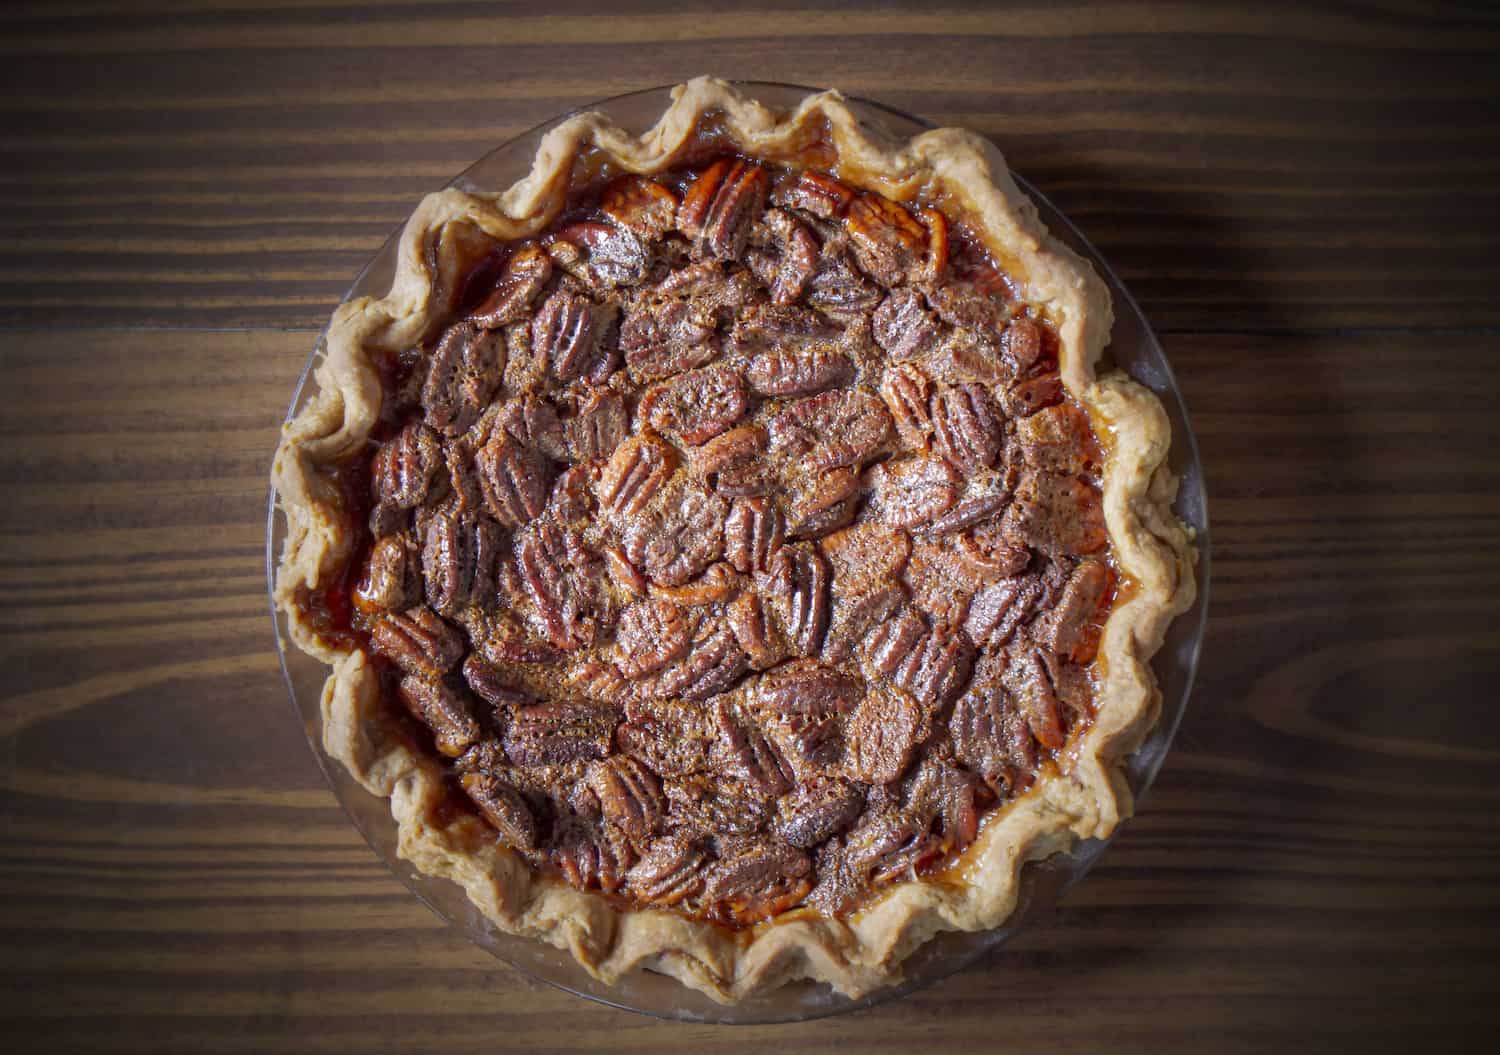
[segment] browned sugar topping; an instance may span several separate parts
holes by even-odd
[[[390,667],[389,684],[499,839],[538,869],[582,888],[740,926],[798,906],[846,914],[882,884],[944,865],[974,839],[983,813],[1023,792],[1093,713],[1088,664],[1114,591],[1096,482],[1098,452],[1086,413],[1067,399],[1057,374],[1055,334],[1014,300],[1006,275],[938,213],[859,192],[819,172],[775,172],[736,157],[652,180],[624,176],[587,196],[543,238],[504,248],[469,295],[469,311],[432,342],[387,362],[384,430],[363,483],[371,541],[355,570],[353,629]]]

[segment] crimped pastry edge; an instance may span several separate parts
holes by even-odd
[[[1107,837],[1133,807],[1122,765],[1160,714],[1160,693],[1148,665],[1173,618],[1191,605],[1195,592],[1191,535],[1170,511],[1178,483],[1165,465],[1171,429],[1154,394],[1122,374],[1094,376],[1113,321],[1107,288],[1090,265],[1049,235],[993,145],[966,131],[942,128],[891,144],[864,129],[837,92],[816,93],[782,118],[721,80],[699,78],[673,89],[673,101],[655,126],[637,138],[596,112],[570,117],[545,135],[528,176],[500,194],[473,194],[451,189],[424,197],[403,230],[393,284],[385,297],[352,299],[335,310],[314,375],[318,394],[284,429],[271,474],[288,528],[273,595],[296,645],[332,666],[322,697],[323,745],[369,792],[389,798],[399,830],[399,853],[423,872],[455,881],[498,928],[567,949],[590,974],[609,984],[637,967],[661,971],[721,1002],[732,1002],[802,977],[854,997],[899,980],[903,958],[940,930],[988,930],[1004,923],[1016,906],[1022,864],[1071,848],[1079,839]],[[432,248],[450,222],[468,221],[499,240],[529,237],[548,226],[563,206],[576,157],[591,150],[625,172],[655,173],[671,168],[694,144],[701,124],[710,115],[726,145],[760,159],[791,163],[816,140],[832,143],[844,181],[900,199],[940,191],[1059,330],[1063,384],[1090,410],[1107,443],[1102,502],[1117,567],[1136,587],[1107,619],[1100,650],[1102,682],[1095,719],[1057,772],[989,817],[957,869],[940,883],[923,877],[893,885],[845,921],[790,913],[738,934],[665,911],[616,908],[599,896],[542,876],[496,842],[480,820],[439,809],[447,790],[440,767],[387,728],[381,717],[378,680],[362,650],[342,651],[318,638],[300,601],[346,561],[351,541],[338,491],[321,470],[363,447],[380,408],[380,382],[365,349],[402,349],[421,339],[434,321]]]

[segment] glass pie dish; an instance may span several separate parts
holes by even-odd
[[[1000,943],[1086,872],[1106,844],[1094,841],[1026,867],[1017,909],[1002,928],[985,932],[944,934],[906,960],[902,981],[855,999],[811,983],[797,983],[724,1007],[664,976],[640,971],[610,985],[588,976],[567,953],[529,939],[513,937],[494,927],[455,884],[419,873],[397,854],[397,828],[384,801],[366,792],[340,765],[333,765],[321,750],[320,703],[326,667],[298,652],[283,648],[282,661],[292,696],[320,764],[343,805],[374,849],[411,890],[441,916],[487,950],[531,976],[600,1002],[660,1016],[714,1022],[761,1022],[805,1019],[848,1010],[907,992],[952,973]],[[1056,210],[1023,182],[1054,234],[1093,262],[1112,290],[1117,311],[1108,358],[1158,394],[1174,429],[1171,468],[1182,478],[1177,514],[1197,531],[1201,548],[1207,545],[1200,467],[1185,412],[1165,360],[1142,315],[1109,268]],[[1197,604],[1174,624],[1153,665],[1163,690],[1164,710],[1155,730],[1127,764],[1127,776],[1137,797],[1144,793],[1161,762],[1185,705],[1201,640],[1205,593],[1200,589]],[[526,175],[543,134],[568,115],[562,115],[498,148],[450,184],[462,190],[499,190]],[[662,88],[602,101],[584,109],[601,112],[632,133],[645,132],[670,99],[670,89]],[[871,102],[851,101],[852,110],[872,135],[899,141],[933,126]],[[361,273],[347,296],[381,295],[390,287],[398,242],[394,235]],[[750,84],[747,89],[768,107],[792,107],[811,89],[782,85]],[[268,523],[268,577],[286,531],[273,492]],[[310,395],[311,360],[294,396],[292,415]],[[278,641],[286,640],[286,629],[278,621]],[[324,351],[321,337],[312,360]]]

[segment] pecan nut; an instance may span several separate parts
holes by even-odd
[[[465,651],[462,635],[431,610],[421,605],[403,613],[388,613],[377,620],[370,632],[372,643],[377,652],[389,659],[407,673],[436,679],[443,676],[459,662]]]
[[[991,519],[957,535],[955,539],[957,554],[965,572],[977,582],[986,584],[1017,575],[1026,570],[1031,562],[1031,555],[1028,549],[1005,534],[1001,525],[996,520]]]
[[[731,630],[724,625],[711,625],[693,639],[685,655],[670,664],[641,687],[647,695],[658,699],[674,697],[697,701],[704,700],[731,687],[748,668],[747,656],[739,647]]]
[[[803,480],[789,502],[787,534],[797,539],[813,539],[820,538],[847,525],[854,517],[861,497],[859,473],[852,467],[834,469]]]
[[[925,716],[920,706],[906,694],[878,691],[869,692],[853,711],[846,732],[848,770],[853,778],[871,784],[889,784],[899,779],[909,766],[925,728]]]
[[[822,655],[828,662],[841,662],[849,658],[868,633],[898,609],[906,600],[906,592],[899,582],[890,582],[861,593],[838,597],[833,609]]]
[[[464,681],[474,694],[495,708],[504,710],[534,704],[535,700],[531,693],[514,685],[502,671],[489,663],[477,653],[472,653],[464,661],[461,668]]]
[[[549,458],[562,460],[567,454],[563,428],[551,401],[529,394],[523,394],[498,406],[492,419],[494,426],[483,435],[483,442],[491,442],[499,436],[498,428],[521,445]],[[488,422],[482,420],[479,429],[483,429]]]
[[[910,555],[911,539],[905,531],[893,529],[875,520],[868,519],[829,536],[820,542],[820,547],[831,562],[839,595],[847,597],[866,594],[897,581]]]
[[[758,305],[739,313],[731,330],[732,344],[746,351],[760,348],[772,349],[836,340],[840,335],[840,328],[833,322],[815,310],[799,306]]]
[[[560,288],[548,296],[531,321],[532,353],[547,364],[553,376],[561,382],[569,382],[585,376],[592,382],[602,382],[613,368],[614,352],[606,340],[613,309],[597,307],[579,294]]]
[[[806,542],[783,547],[772,559],[766,577],[771,610],[793,650],[803,656],[815,656],[820,649],[828,626],[831,576],[827,561],[819,552]]]
[[[864,276],[850,257],[844,239],[829,239],[823,246],[815,273],[808,281],[804,297],[814,307],[834,314],[853,315],[866,311],[879,303],[883,295],[881,287]]]
[[[550,486],[549,469],[545,461],[531,449],[522,445],[509,435],[490,441],[474,455],[474,464],[485,507],[491,515],[504,526],[515,530],[541,515],[546,506]]]
[[[553,261],[592,293],[605,296],[617,287],[637,284],[644,276],[648,262],[646,247],[630,227],[594,221],[581,221],[565,226],[547,239],[547,250]]]
[[[771,194],[771,201],[784,209],[799,209],[821,219],[839,219],[853,200],[853,191],[847,185],[820,173],[797,173],[779,180]]]
[[[956,759],[979,775],[996,791],[1017,794],[1032,782],[1038,761],[1036,743],[1025,720],[1011,704],[1009,697],[1000,685],[974,685],[956,703],[949,724]]]
[[[703,884],[702,870],[706,857],[699,840],[684,834],[672,834],[652,841],[648,850],[626,875],[626,887],[644,901],[665,906],[675,905],[699,892]]]
[[[782,799],[773,829],[780,838],[791,846],[806,850],[811,849],[843,831],[856,821],[864,809],[864,798],[853,785],[839,779],[830,779],[799,787],[795,794]]]
[[[973,661],[973,649],[962,633],[943,625],[929,629],[920,617],[909,611],[878,628],[865,641],[869,661],[874,670],[887,677],[892,685],[902,690],[924,706],[935,707],[943,705],[959,693],[967,682]]]
[[[790,790],[795,784],[794,772],[774,744],[752,720],[727,701],[721,701],[716,711],[722,741],[732,770],[741,778],[759,790],[761,794],[773,798]]]
[[[615,179],[604,189],[600,202],[600,210],[618,224],[630,230],[643,240],[652,241],[664,235],[673,227],[678,205],[678,197],[667,187],[641,175],[627,174]]]
[[[678,211],[677,221],[679,229],[693,241],[701,253],[716,259],[725,260],[737,257],[743,252],[753,223],[764,209],[771,181],[765,170],[745,160],[725,158],[715,162],[702,172],[687,189]]]
[[[1044,408],[1062,402],[1066,391],[1057,373],[1046,373],[1021,381],[1006,391],[1004,397],[1006,413],[1012,418],[1022,419]]]
[[[725,609],[725,620],[736,642],[749,659],[750,665],[756,669],[765,669],[780,661],[784,655],[778,640],[773,635],[767,622],[764,606],[758,594],[752,590],[746,590],[734,599]]]
[[[931,400],[931,413],[935,445],[940,454],[958,469],[970,475],[994,465],[1003,445],[1003,419],[999,408],[987,390],[981,385],[971,383],[942,388]]]
[[[641,400],[641,414],[660,432],[678,436],[684,444],[699,445],[722,433],[742,417],[749,407],[744,382],[738,372],[726,366],[716,366],[687,372],[648,391]]]
[[[625,556],[655,584],[670,587],[680,586],[699,575],[723,554],[724,526],[727,509],[723,499],[690,482],[680,481],[661,501],[644,515],[629,518],[621,534]]]
[[[1009,500],[1009,492],[997,491],[971,498],[957,504],[941,516],[931,522],[924,533],[928,538],[939,538],[965,530],[1003,513]]]
[[[1006,531],[1033,548],[1054,557],[1098,552],[1108,543],[1108,537],[1099,492],[1086,480],[1076,477],[1037,472],[1024,474],[1005,516]]]
[[[617,393],[604,389],[591,391],[580,404],[576,415],[567,421],[566,431],[568,452],[574,461],[586,461],[608,457],[627,437],[629,430],[629,419],[623,398]]]
[[[422,580],[412,548],[405,535],[390,535],[379,539],[373,546],[362,575],[353,593],[354,605],[364,612],[397,611],[410,607],[420,596]]]
[[[712,903],[718,903],[725,915],[735,922],[743,925],[767,918],[800,901],[810,889],[811,862],[805,853],[778,840],[761,838],[740,841],[722,840],[719,859],[708,872],[702,897]]]
[[[778,507],[767,498],[755,497],[735,500],[725,521],[725,559],[738,571],[745,573],[766,571],[772,559],[782,546],[786,532],[785,518]]]
[[[891,287],[907,283],[936,280],[946,265],[947,249],[946,227],[938,213],[924,209],[921,219],[905,206],[877,194],[863,193],[856,196],[847,209],[845,222],[854,254],[861,268],[882,285]]]
[[[606,465],[596,486],[596,495],[605,509],[615,515],[632,516],[640,514],[662,488],[677,466],[677,456],[672,447],[662,440],[651,437],[634,437],[619,446]]]
[[[1017,421],[1017,436],[1024,462],[1031,467],[1067,474],[1080,474],[1090,466],[1093,442],[1088,418],[1084,410],[1063,402],[1040,410]]]
[[[847,713],[861,697],[861,687],[859,682],[835,668],[807,660],[798,660],[784,665],[762,676],[756,688],[755,699],[757,708],[782,716],[828,713],[840,714]]]
[[[875,501],[882,519],[894,528],[911,529],[931,522],[951,508],[956,501],[961,481],[956,472],[944,461],[930,457],[916,456],[885,463],[872,470]]]
[[[432,733],[437,750],[448,757],[457,758],[480,739],[481,731],[462,695],[444,682],[416,673],[403,677],[398,686],[399,695],[408,708]]]
[[[778,252],[771,266],[765,269],[763,280],[770,289],[772,302],[779,305],[792,304],[798,299],[815,273],[819,251],[818,243],[806,226],[784,211],[773,209],[766,213],[764,222],[778,248]],[[758,257],[750,257],[752,266]]]
[[[476,325],[486,329],[493,329],[525,319],[533,302],[551,277],[553,269],[551,259],[541,247],[534,243],[525,243],[514,250],[506,260],[494,289],[471,315],[470,319]]]
[[[1042,595],[1042,586],[1035,575],[1006,579],[980,588],[971,601],[964,623],[964,630],[971,640],[985,647],[999,648],[1009,640],[1023,621],[1031,615]]]
[[[656,777],[637,760],[627,755],[615,755],[593,763],[588,768],[587,784],[599,799],[605,823],[626,841],[638,845],[646,841],[665,815],[667,804]]]
[[[478,329],[466,323],[448,328],[433,351],[421,396],[427,425],[449,436],[457,436],[474,424],[501,384],[506,365],[506,345],[502,335]]]
[[[523,766],[559,765],[605,758],[610,752],[617,715],[613,708],[582,702],[553,702],[515,709],[502,741],[507,754],[515,764]]]
[[[566,881],[576,888],[585,890],[598,889],[611,894],[617,892],[624,883],[626,871],[631,863],[628,847],[619,847],[604,837],[593,822],[575,814],[569,814],[557,823],[551,855],[553,863]]]
[[[678,779],[707,771],[712,766],[711,754],[718,728],[707,713],[681,700],[658,701],[635,698],[627,706],[627,721],[616,730],[616,744],[621,751],[636,756],[654,772],[668,778]]]
[[[522,586],[535,608],[543,633],[553,646],[564,651],[573,651],[591,645],[600,629],[602,599],[599,592],[600,561],[579,544],[576,533],[554,522],[544,520],[536,523],[519,537],[516,547],[516,566]]]
[[[1071,575],[1057,604],[1041,619],[1036,638],[1054,653],[1076,659],[1092,658],[1090,654],[1097,646],[1097,628],[1091,635],[1090,627],[1107,595],[1111,578],[1108,567],[1100,560],[1091,559],[1080,562]]]
[[[874,339],[894,361],[908,359],[928,351],[935,345],[941,334],[940,328],[918,293],[908,288],[890,293],[875,311],[872,319]]]
[[[781,207],[799,209],[825,220],[833,220],[841,217],[854,197],[854,191],[846,185],[824,174],[812,171],[804,171],[780,180],[770,196],[773,203]]]
[[[773,415],[768,423],[771,451],[780,458],[800,461],[814,472],[859,464],[879,450],[889,434],[891,419],[881,398],[861,387],[827,392],[794,401]]]
[[[752,423],[731,429],[690,450],[688,456],[689,468],[696,477],[716,487],[722,474],[737,468],[750,466],[767,445],[767,434],[763,427]]]
[[[437,433],[420,421],[412,421],[379,447],[371,463],[371,486],[375,508],[371,518],[373,532],[378,535],[388,533],[377,529],[382,518],[395,516],[418,507],[425,502],[445,465],[442,448]]]
[[[537,821],[530,807],[516,788],[496,776],[482,773],[465,773],[460,781],[468,796],[507,845],[520,850],[533,850],[538,847],[539,833]]]
[[[619,654],[615,663],[628,679],[638,680],[661,669],[686,651],[691,641],[691,629],[681,610],[674,603],[661,599],[650,599],[632,603],[623,610],[617,627],[616,644]]]
[[[746,378],[752,390],[763,396],[783,396],[806,395],[847,384],[854,377],[854,368],[848,357],[835,349],[815,347],[799,351],[773,351],[760,354],[752,360],[746,373]]]
[[[1054,750],[1065,746],[1067,732],[1066,721],[1056,688],[1041,654],[1037,649],[1017,651],[1003,674],[1003,685],[1015,701],[1033,736],[1040,745]]]
[[[726,772],[712,776],[700,774],[677,780],[668,780],[664,786],[674,821],[679,821],[687,830],[706,836],[743,836],[753,834],[764,827],[772,811],[772,804],[756,787]]]
[[[1018,373],[1028,371],[1039,359],[1042,352],[1042,332],[1040,327],[1032,318],[1021,316],[1011,320],[1002,337],[1002,341],[1005,351],[1013,363]]]
[[[422,553],[423,578],[427,601],[436,610],[446,615],[454,615],[469,604],[485,608],[493,601],[496,570],[501,544],[500,529],[484,517],[467,517],[451,512],[439,512],[427,520]]]
[[[881,394],[890,412],[897,432],[906,447],[919,450],[927,448],[932,435],[932,422],[930,408],[931,385],[925,374],[910,364],[887,369],[882,380]]]

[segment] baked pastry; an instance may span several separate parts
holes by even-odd
[[[725,1002],[804,976],[856,995],[897,979],[902,959],[938,930],[998,927],[1014,909],[1021,864],[1111,831],[1132,805],[1120,764],[1155,721],[1160,697],[1146,663],[1194,592],[1190,536],[1173,515],[1167,418],[1150,392],[1121,374],[1095,375],[1112,322],[1107,290],[1091,268],[1047,234],[991,145],[955,129],[888,144],[863,127],[832,91],[776,114],[715,79],[683,84],[655,127],[636,138],[595,113],[571,117],[545,136],[529,176],[504,192],[429,194],[406,224],[390,293],[343,303],[332,317],[314,398],[287,427],[272,472],[288,529],[275,592],[297,645],[332,666],[323,697],[323,744],[368,790],[390,798],[404,858],[457,882],[497,926],[566,948],[597,978],[651,967]]]

